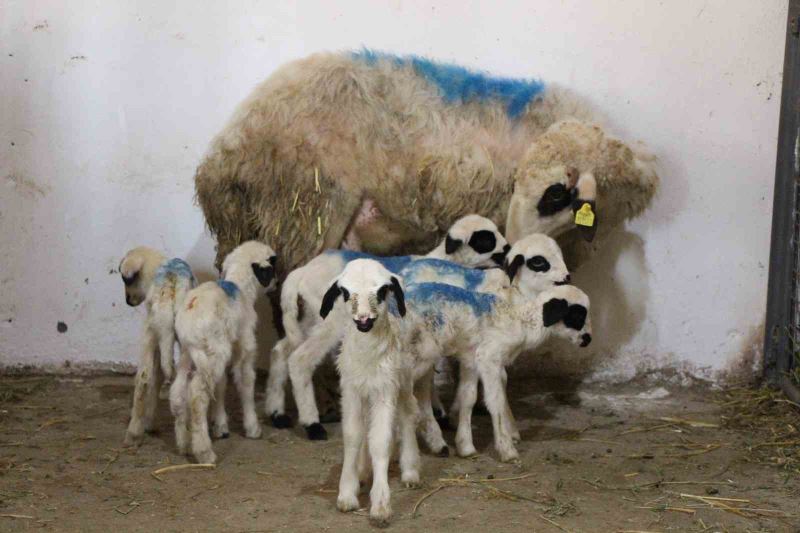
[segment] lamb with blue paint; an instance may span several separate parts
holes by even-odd
[[[255,360],[257,356],[256,328],[257,316],[254,305],[261,289],[273,290],[275,286],[274,272],[276,256],[271,247],[260,242],[248,241],[235,248],[225,259],[222,270],[222,279],[204,283],[188,292],[176,315],[175,328],[182,349],[176,378],[170,390],[170,402],[175,421],[176,440],[179,451],[184,454],[190,451],[199,463],[215,463],[216,457],[211,444],[207,419],[210,400],[214,400],[213,433],[216,438],[228,436],[228,422],[224,403],[227,380],[226,369],[231,367],[243,409],[245,435],[249,438],[260,438],[262,430],[254,407]]]
[[[420,257],[412,256],[379,257],[351,250],[328,250],[305,265],[291,272],[284,282],[281,291],[281,308],[286,336],[277,342],[271,352],[270,369],[266,389],[265,411],[275,427],[286,428],[292,424],[285,412],[285,388],[291,366],[294,373],[292,384],[302,383],[300,397],[295,387],[295,399],[301,414],[300,421],[306,425],[311,438],[325,438],[324,429],[320,425],[313,389],[302,387],[311,386],[311,377],[329,351],[315,352],[305,349],[293,354],[309,338],[314,327],[321,322],[318,315],[310,310],[319,308],[322,298],[332,279],[339,275],[350,261],[361,258],[370,258],[379,262],[391,272],[398,273]],[[470,267],[487,267],[503,265],[509,244],[492,221],[477,215],[467,215],[456,221],[439,244],[424,257],[433,260],[447,260]]]
[[[141,351],[135,382],[132,411],[124,442],[128,446],[141,444],[145,431],[152,430],[155,411],[159,396],[166,397],[173,378],[174,367],[175,317],[178,308],[183,302],[187,293],[195,286],[195,279],[189,265],[180,258],[168,259],[160,252],[151,248],[140,246],[128,251],[119,265],[119,271],[125,286],[125,297],[127,305],[136,306],[145,303],[147,313],[145,320]]]

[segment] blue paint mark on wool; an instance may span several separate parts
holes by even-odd
[[[239,293],[239,289],[237,285],[231,281],[223,280],[218,280],[216,283],[225,293],[229,298],[233,299],[237,298]]]
[[[443,305],[450,304],[468,306],[476,316],[481,316],[492,311],[497,298],[491,294],[471,291],[454,286],[438,283],[421,283],[416,285],[409,286],[405,294],[407,300],[414,309],[429,316],[432,312],[441,322],[441,316],[437,314]]]
[[[478,100],[497,100],[505,103],[508,117],[517,118],[522,114],[527,106],[535,97],[543,92],[545,87],[543,82],[536,80],[495,77],[479,71],[470,70],[458,65],[438,62],[414,55],[400,56],[376,51],[365,48],[351,54],[356,59],[371,64],[383,59],[391,61],[398,65],[410,65],[416,73],[438,87],[444,100],[449,103],[465,103]]]
[[[410,263],[414,259],[410,256],[405,256],[383,257],[362,252],[347,250],[327,250],[325,254],[334,254],[338,256],[347,263],[356,259],[370,259],[378,262],[389,271],[393,273],[398,273]]]
[[[442,278],[441,281],[452,285],[455,279],[460,279],[461,283],[459,285],[468,290],[473,291],[485,280],[485,271],[466,267],[446,260],[431,258],[422,258],[413,261],[406,267],[401,272],[404,282],[408,285],[419,282],[423,283],[433,281],[431,280],[418,279],[432,272]]]
[[[164,282],[170,275],[194,281],[194,277],[190,266],[184,260],[177,258],[173,258],[159,266],[155,274],[155,283],[160,284]]]

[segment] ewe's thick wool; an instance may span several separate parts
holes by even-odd
[[[214,140],[195,177],[197,197],[209,228],[218,240],[217,263],[238,244],[251,238],[273,243],[280,257],[280,277],[328,248],[339,248],[349,228],[365,251],[382,255],[420,252],[430,247],[458,217],[471,213],[482,214],[504,228],[516,176],[524,177],[540,159],[566,158],[588,163],[598,179],[600,217],[613,213],[621,218],[636,215],[647,205],[658,181],[654,173],[638,164],[640,160],[627,146],[598,134],[564,141],[569,150],[561,150],[562,133],[547,141],[541,135],[558,120],[568,117],[589,118],[584,108],[562,90],[531,81],[501,79],[417,58],[400,58],[364,51],[356,53],[322,53],[284,65],[258,86],[238,108],[230,122]],[[375,214],[367,224],[354,224],[365,200],[371,200]],[[595,170],[595,161],[605,162]]]

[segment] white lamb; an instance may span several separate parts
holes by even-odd
[[[340,274],[349,261],[359,258],[369,258],[377,260],[391,272],[396,273],[419,256],[378,257],[354,251],[342,250],[328,250],[305,265],[292,271],[283,283],[281,295],[281,308],[286,336],[275,345],[271,353],[270,369],[266,389],[265,411],[275,427],[284,428],[291,426],[291,420],[285,413],[285,387],[288,376],[288,361],[292,353],[308,338],[312,328],[321,321],[313,310],[318,309],[331,280]],[[445,259],[474,268],[502,265],[509,245],[494,223],[488,219],[477,215],[468,215],[458,220],[449,230],[444,240],[425,257]],[[297,364],[312,374],[328,353],[311,353],[309,359]],[[309,431],[309,438],[324,438],[324,433],[317,432],[318,424]],[[319,420],[314,403],[314,413],[306,417],[307,426]],[[296,402],[314,402],[312,388],[309,398],[299,400],[295,396]]]
[[[255,361],[257,350],[255,331],[257,316],[254,306],[260,287],[266,288],[268,292],[275,287],[274,270],[276,255],[268,245],[254,241],[247,241],[236,248],[224,259],[221,280],[202,284],[187,294],[185,303],[178,311],[175,324],[182,350],[177,375],[170,392],[171,407],[175,418],[176,442],[181,453],[187,453],[189,446],[189,427],[191,431],[191,452],[199,463],[213,463],[217,460],[209,437],[207,415],[210,397],[215,399],[214,434],[218,437],[225,436],[228,432],[224,401],[227,367],[232,367],[234,379],[239,392],[243,410],[245,435],[249,438],[260,438],[261,430],[254,404]]]
[[[401,479],[408,487],[419,484],[419,452],[415,436],[416,402],[413,395],[413,364],[405,349],[406,335],[403,318],[406,314],[403,290],[397,277],[374,260],[358,259],[349,263],[342,273],[325,294],[319,314],[324,320],[334,307],[335,300],[341,295],[347,311],[338,308],[338,312],[353,319],[344,329],[344,336],[337,364],[341,377],[344,456],[337,501],[338,510],[345,512],[358,509],[359,480],[365,478],[368,455],[371,460],[372,478],[370,520],[377,525],[386,525],[391,513],[388,471],[395,425],[399,427],[401,447],[400,454]],[[393,306],[388,300],[390,293],[394,300]]]
[[[460,378],[457,395],[458,410],[457,451],[461,457],[476,454],[472,439],[471,414],[477,395],[478,378],[483,383],[484,399],[492,418],[495,444],[502,461],[509,461],[519,457],[513,441],[518,435],[505,392],[506,376],[505,367],[513,363],[519,354],[536,348],[552,335],[565,338],[582,347],[591,343],[591,323],[588,317],[589,299],[580,289],[569,285],[553,287],[533,297],[526,295],[517,287],[505,289],[496,294],[480,293],[444,284],[425,283],[408,287],[406,296],[410,306],[415,310],[414,319],[420,332],[411,348],[416,356],[416,376],[424,375],[441,354],[454,354],[460,361]]]
[[[124,442],[128,446],[141,444],[145,431],[151,431],[159,394],[159,387],[163,387],[160,395],[165,396],[173,376],[173,355],[175,336],[174,321],[177,308],[183,301],[187,292],[195,286],[195,279],[188,264],[179,258],[167,259],[163,254],[153,249],[142,246],[130,250],[121,261],[119,271],[125,285],[126,303],[131,306],[137,306],[145,302],[147,311],[142,342],[142,349],[136,376],[132,411]]]

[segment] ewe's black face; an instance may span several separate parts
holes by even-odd
[[[502,265],[509,247],[508,243],[492,221],[479,215],[468,215],[458,220],[449,230],[445,240],[445,251],[449,260],[463,265],[470,268],[487,268]]]
[[[513,244],[526,235],[533,233],[542,233],[555,236],[575,227],[579,228],[583,237],[590,242],[593,238],[597,228],[596,203],[596,180],[591,173],[580,173],[577,169],[557,164],[549,168],[533,170],[531,175],[517,175],[508,214],[506,228],[508,238]]]
[[[589,316],[590,303],[587,295],[577,288],[572,286],[564,286],[553,289],[542,294],[543,306],[542,311],[543,325],[551,330],[555,335],[568,340],[579,347],[586,347],[592,342],[591,323]]]

